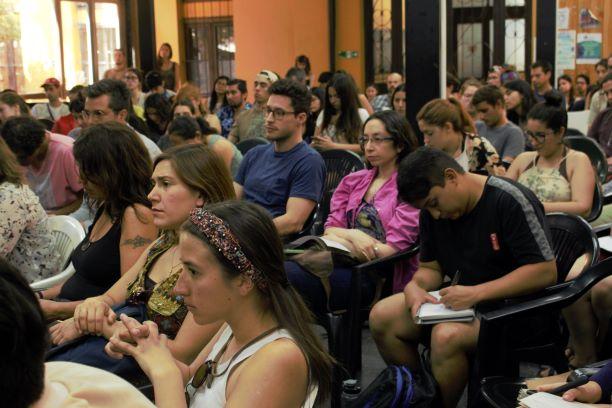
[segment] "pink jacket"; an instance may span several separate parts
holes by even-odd
[[[419,211],[408,204],[399,202],[397,187],[397,172],[395,172],[389,180],[378,190],[373,199],[373,204],[376,208],[385,231],[386,243],[399,251],[406,249],[418,240]],[[325,224],[326,229],[331,227],[348,228],[349,222],[348,215],[355,216],[364,196],[377,173],[377,169],[373,168],[354,172],[344,177],[336,189],[331,199],[330,206],[330,212]],[[418,266],[418,261],[416,256],[409,260],[401,263],[395,267],[393,287],[393,293],[401,292],[412,277]]]

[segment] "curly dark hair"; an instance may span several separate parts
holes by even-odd
[[[87,98],[97,98],[107,94],[110,98],[109,103],[109,108],[116,114],[123,110],[130,112],[131,102],[131,95],[126,85],[123,81],[112,79],[103,79],[89,86],[87,90]]]
[[[9,147],[17,157],[18,161],[23,165],[27,165],[28,160],[43,143],[45,139],[46,129],[42,123],[31,117],[25,115],[20,117],[14,117],[7,120],[2,127],[0,133]]]
[[[105,210],[112,219],[120,219],[125,209],[135,204],[139,204],[150,207],[150,203],[147,196],[152,187],[151,177],[152,173],[152,165],[150,157],[142,141],[133,130],[126,126],[116,122],[110,122],[95,125],[85,128],[74,144],[73,151],[75,159],[79,166],[81,178],[94,184],[102,193],[103,197],[97,199],[96,206],[103,203]]]
[[[282,79],[273,83],[268,90],[270,95],[276,95],[285,96],[291,99],[291,105],[294,110],[295,114],[302,113],[308,113],[310,108],[311,100],[311,94],[307,87],[304,85],[295,81],[287,79]]]

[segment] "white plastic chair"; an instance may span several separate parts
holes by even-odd
[[[63,215],[49,217],[48,224],[52,232],[55,239],[54,250],[60,254],[61,265],[65,265],[69,262],[70,256],[73,250],[85,237],[85,232],[81,224],[75,219],[69,216]],[[40,291],[45,290],[65,281],[72,276],[75,272],[74,266],[70,262],[63,271],[51,277],[35,282],[30,285],[34,291]]]

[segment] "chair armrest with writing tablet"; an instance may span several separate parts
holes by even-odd
[[[419,245],[416,243],[410,247],[402,251],[397,252],[389,256],[377,259],[355,266],[353,270],[357,272],[376,271],[380,277],[389,277],[393,272],[393,268],[397,262],[409,259],[417,254],[419,250]]]
[[[501,320],[505,318],[514,318],[524,316],[535,311],[541,312],[561,309],[571,304],[583,295],[598,282],[608,276],[612,275],[612,258],[609,258],[588,269],[579,276],[573,281],[556,285],[560,289],[547,294],[546,290],[552,289],[553,287],[544,290],[544,296],[536,298],[483,313],[481,319],[491,322]]]

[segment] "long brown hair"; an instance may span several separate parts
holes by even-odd
[[[95,125],[85,128],[73,145],[73,154],[79,166],[81,178],[92,182],[104,195],[104,209],[111,218],[121,218],[126,208],[139,204],[150,207],[150,203],[147,196],[152,186],[151,180],[152,168],[150,157],[143,143],[133,130],[126,126],[115,122],[110,122]]]
[[[352,77],[344,73],[336,73],[327,85],[325,97],[325,105],[323,111],[323,121],[321,127],[322,131],[330,125],[333,114],[339,114],[335,125],[337,134],[344,134],[348,143],[357,144],[362,127],[361,120],[359,114],[359,107],[358,90]],[[333,107],[329,100],[329,87],[333,87],[341,103],[339,112]]]
[[[22,116],[30,116],[30,111],[29,107],[25,101],[21,96],[14,92],[10,91],[0,93],[0,102],[10,106],[18,106]]]
[[[331,392],[331,374],[333,359],[323,348],[318,337],[313,332],[310,325],[314,322],[314,318],[301,297],[288,282],[283,260],[284,256],[282,243],[269,213],[258,205],[244,201],[233,201],[205,205],[204,208],[223,220],[236,237],[245,256],[262,276],[266,286],[265,290],[257,289],[260,295],[274,314],[280,326],[288,331],[305,356],[309,367],[309,377],[312,382],[316,382],[318,389],[316,405],[321,406]],[[234,278],[241,273],[216,249],[211,252],[216,256],[228,278]],[[181,228],[210,246],[207,238],[192,222],[188,221]]]
[[[453,130],[462,133],[475,133],[476,129],[472,120],[459,101],[452,97],[447,99],[434,99],[421,108],[416,117],[418,121],[422,120],[430,125],[442,127],[447,123],[451,123]]]
[[[212,203],[219,202],[235,198],[235,192],[229,170],[221,158],[209,148],[200,144],[191,144],[174,147],[169,149],[164,152],[155,159],[154,167],[162,161],[168,160],[179,178],[184,183],[191,189],[200,193],[206,203]]]
[[[24,183],[23,175],[20,170],[20,167],[15,156],[1,136],[0,139],[0,183],[9,182],[19,186]]]

